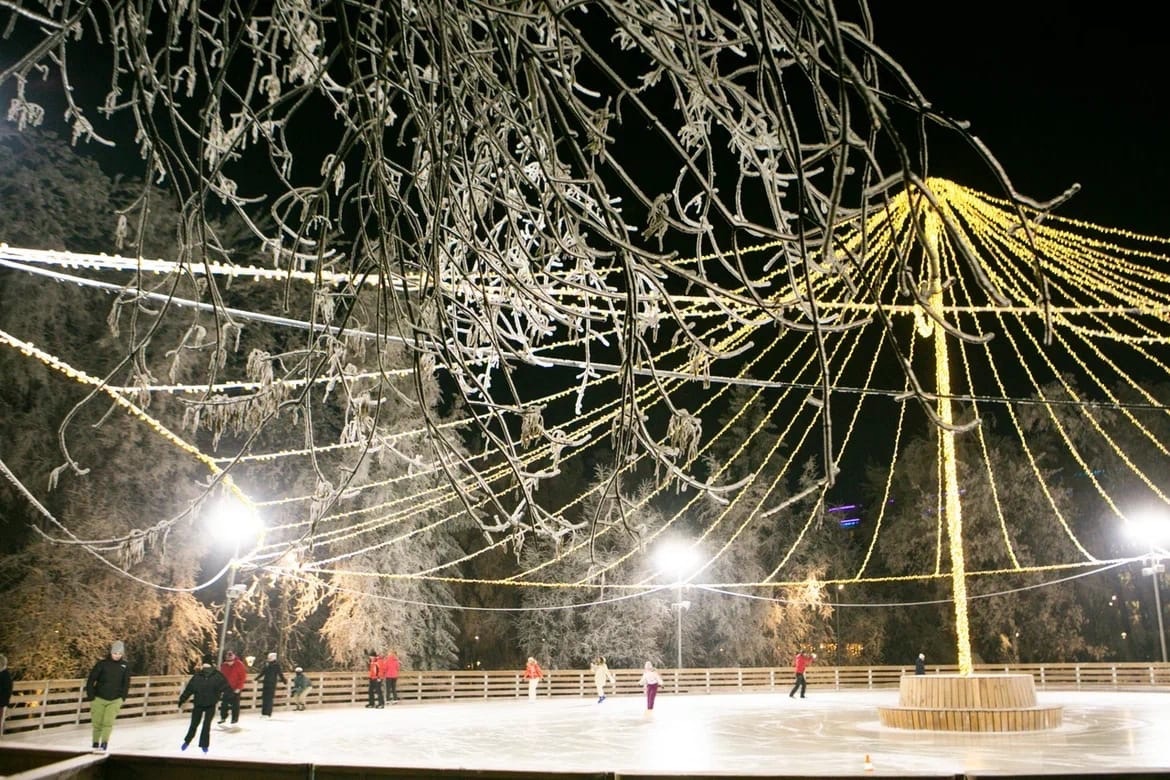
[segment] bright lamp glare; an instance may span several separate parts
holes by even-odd
[[[660,565],[667,571],[678,574],[681,579],[686,570],[694,566],[700,561],[697,550],[692,546],[680,543],[664,546],[659,552],[657,557]]]
[[[235,499],[220,501],[208,515],[209,530],[216,539],[229,542],[242,542],[256,535],[261,530],[261,521],[255,509]]]
[[[1143,516],[1133,519],[1125,525],[1127,535],[1136,540],[1149,545],[1153,545],[1165,542],[1170,536],[1170,520],[1164,517]]]

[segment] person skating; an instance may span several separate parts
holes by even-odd
[[[644,671],[638,683],[644,687],[647,705],[646,712],[647,716],[651,715],[653,711],[657,692],[661,684],[661,677],[651,662],[647,661],[644,665]]]
[[[238,724],[240,713],[240,703],[242,692],[247,682],[247,666],[233,651],[229,650],[224,653],[224,660],[220,667],[220,671],[227,682],[228,688],[224,693],[220,707],[218,724],[223,726],[230,713],[232,726]]]
[[[300,711],[305,709],[305,699],[312,686],[302,667],[298,666],[295,669],[295,675],[292,681],[292,696],[294,709]]]
[[[923,653],[919,653],[915,662],[915,675],[925,675],[925,656]]]
[[[529,656],[527,660],[524,673],[524,677],[528,682],[528,695],[530,700],[536,700],[538,687],[543,676],[543,672],[539,664],[534,657]]]
[[[190,678],[180,695],[178,705],[180,710],[188,699],[194,699],[189,726],[180,749],[185,751],[199,730],[199,746],[205,754],[209,750],[211,726],[217,703],[231,690],[230,685],[224,675],[213,667],[214,660],[212,656],[205,656],[200,669]]]
[[[384,704],[383,685],[381,671],[381,661],[375,651],[371,650],[369,654],[368,681],[368,702],[365,708],[383,708]]]
[[[267,661],[264,667],[257,675],[255,680],[261,682],[262,688],[262,697],[261,718],[271,719],[273,710],[277,683],[287,684],[287,679],[281,670],[277,660],[277,655],[274,651],[267,655]]]
[[[807,650],[803,650],[796,655],[794,662],[795,681],[788,697],[792,698],[799,689],[801,699],[806,697],[805,696],[807,686],[805,676],[805,672],[807,668],[815,660],[816,655]]]
[[[595,685],[598,695],[598,703],[602,702],[606,699],[605,690],[605,686],[607,682],[612,685],[616,685],[616,680],[613,674],[609,669],[606,661],[603,656],[596,656],[590,667],[594,674]]]
[[[105,751],[118,713],[129,692],[131,676],[124,658],[124,643],[120,640],[112,643],[108,656],[95,664],[86,680],[85,697],[90,703],[90,712],[92,731],[92,749]]]
[[[400,670],[400,662],[394,650],[390,649],[382,659],[381,664],[381,674],[385,682],[385,698],[387,702],[394,704],[398,702],[399,698],[397,692],[397,682]]]

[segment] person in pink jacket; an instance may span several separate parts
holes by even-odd
[[[527,661],[524,673],[524,677],[528,682],[528,693],[530,700],[535,700],[539,684],[543,676],[543,672],[539,664],[534,657],[530,656]]]
[[[385,685],[385,698],[389,703],[394,704],[398,703],[399,699],[397,692],[397,682],[399,674],[400,666],[399,660],[394,650],[391,648],[381,660],[381,673],[383,677]]]

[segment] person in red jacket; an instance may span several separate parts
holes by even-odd
[[[371,650],[369,654],[368,687],[368,702],[365,708],[383,708],[384,704],[383,685],[381,671],[381,662],[375,651]]]
[[[387,653],[381,660],[381,673],[385,683],[385,699],[392,704],[398,703],[399,698],[397,692],[397,680],[399,675],[400,665],[399,660],[394,650],[390,649]]]
[[[528,657],[524,673],[524,677],[528,682],[528,692],[530,700],[535,700],[537,693],[537,689],[543,676],[543,672],[539,664],[534,657]]]
[[[217,725],[224,726],[230,712],[232,725],[238,724],[240,713],[240,703],[242,691],[247,682],[247,666],[233,651],[227,650],[224,655],[224,659],[220,666],[220,671],[227,682],[228,688],[224,693],[220,704],[219,719]]]
[[[797,654],[794,663],[795,681],[789,695],[791,699],[799,689],[801,699],[805,697],[806,687],[805,672],[815,659],[815,654],[807,650],[804,650]]]

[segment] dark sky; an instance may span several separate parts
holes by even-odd
[[[1022,192],[1042,200],[1053,196],[1078,181],[1084,189],[1057,214],[1159,235],[1170,235],[1170,142],[1166,119],[1167,79],[1170,69],[1165,53],[1165,29],[1148,16],[1125,5],[1049,2],[909,2],[905,0],[875,0],[871,5],[878,43],[900,61],[938,110],[971,122],[973,132],[992,148]],[[932,173],[988,190],[988,176],[969,153],[948,154],[941,146],[932,157]]]

